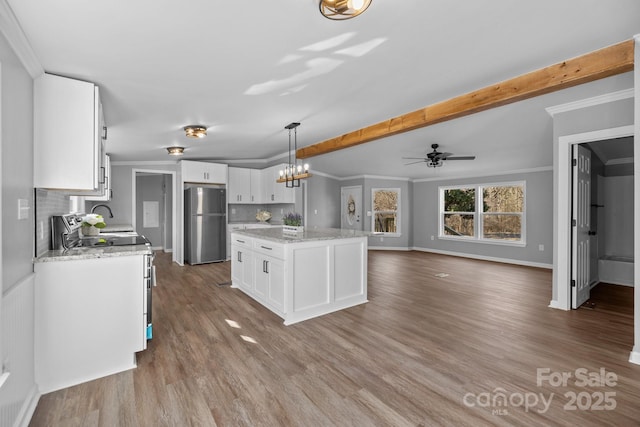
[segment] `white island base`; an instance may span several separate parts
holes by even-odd
[[[358,231],[333,229],[309,230],[294,235],[284,234],[280,228],[235,231],[231,236],[232,258],[232,287],[239,289],[284,319],[284,324],[288,325],[367,302],[367,235]]]

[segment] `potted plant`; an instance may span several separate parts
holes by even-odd
[[[88,214],[83,217],[81,225],[81,231],[84,236],[95,236],[99,234],[102,228],[106,227],[106,224],[102,215],[96,214]]]
[[[283,232],[291,232],[295,233],[298,232],[302,232],[304,229],[302,225],[302,217],[299,213],[293,212],[288,212],[283,218]]]

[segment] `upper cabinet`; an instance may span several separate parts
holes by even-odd
[[[106,159],[104,143],[106,133],[98,87],[92,83],[50,74],[44,74],[34,80],[34,187],[66,190],[73,194],[82,195],[101,194],[106,185],[106,171],[104,163]]]
[[[277,183],[276,181],[280,176],[279,172],[285,168],[286,164],[281,164],[270,167],[263,170],[263,195],[266,203],[295,203],[295,188],[287,188],[285,183]]]
[[[219,184],[227,184],[227,178],[228,168],[226,164],[220,164],[207,162],[191,161],[184,160],[181,161],[182,177],[183,182]]]
[[[104,165],[103,169],[104,177],[98,191],[99,193],[98,195],[94,195],[86,196],[84,200],[95,201],[110,201],[113,195],[112,192],[111,167],[110,161],[110,157],[107,153],[104,156]]]
[[[259,204],[263,203],[262,184],[262,171],[257,169],[229,167],[229,181],[228,185],[229,203],[255,204]]]

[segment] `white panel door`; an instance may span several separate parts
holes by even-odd
[[[346,229],[359,230],[363,230],[362,219],[362,186],[353,186],[349,187],[341,187],[341,228]]]
[[[589,299],[590,295],[590,238],[589,234],[590,228],[591,180],[591,152],[586,148],[576,144],[573,148],[573,167],[572,228],[572,308],[576,309]]]

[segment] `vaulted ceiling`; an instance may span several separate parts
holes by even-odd
[[[284,126],[294,121],[303,123],[298,129],[298,146],[308,146],[525,73],[629,39],[640,32],[640,3],[636,0],[578,0],[519,2],[508,0],[447,1],[417,0],[374,0],[366,12],[353,20],[338,22],[322,18],[315,0],[245,1],[240,7],[218,0],[108,2],[21,0],[7,0],[45,71],[91,81],[100,86],[109,133],[107,150],[115,161],[149,161],[170,160],[164,147],[179,145],[186,147],[184,158],[229,161],[233,164],[267,164],[287,152],[287,135]],[[552,165],[551,120],[544,108],[634,86],[632,76],[628,73],[309,159],[312,169],[342,177],[363,174],[422,178],[483,174],[500,171],[546,167]],[[405,166],[402,157],[422,156],[437,142],[443,151],[478,157],[472,162],[450,163],[434,171],[421,164]],[[208,126],[208,136],[200,140],[187,139],[181,129],[190,123]]]

